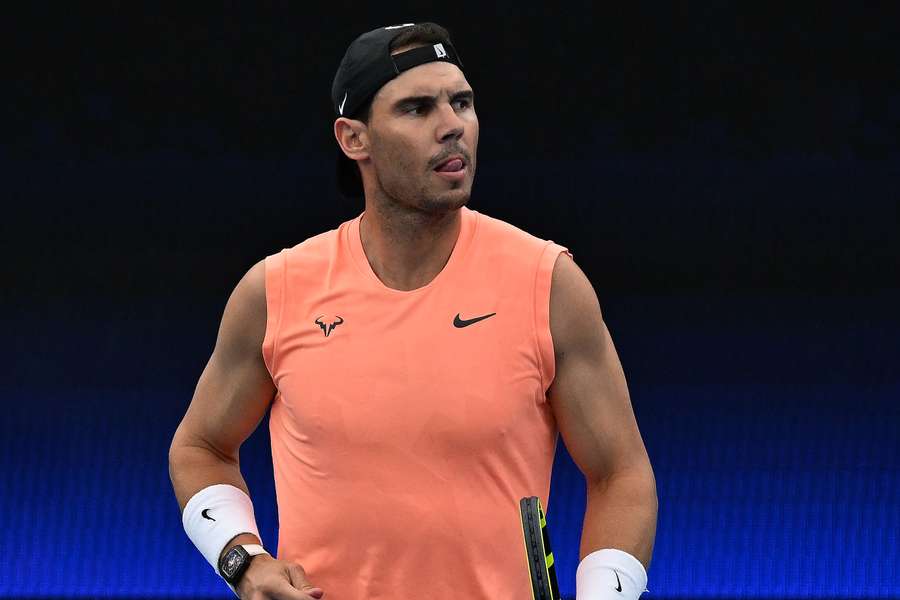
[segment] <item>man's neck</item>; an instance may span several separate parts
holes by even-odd
[[[367,201],[367,206],[360,224],[360,239],[367,259],[373,271],[387,287],[405,292],[425,286],[437,276],[447,263],[459,236],[461,225],[460,208],[437,214],[430,214],[414,211],[370,205]]]

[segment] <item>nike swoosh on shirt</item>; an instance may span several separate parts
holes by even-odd
[[[460,314],[456,315],[453,322],[454,326],[458,328],[462,328],[473,324],[493,316],[497,313],[492,313],[490,314],[470,319],[461,319]]]

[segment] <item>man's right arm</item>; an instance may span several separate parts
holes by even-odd
[[[223,483],[235,486],[250,494],[239,469],[238,454],[241,445],[255,429],[265,413],[275,394],[275,387],[264,363],[261,350],[266,324],[265,271],[264,261],[259,261],[239,282],[228,301],[221,322],[214,350],[198,381],[191,403],[173,438],[169,453],[169,471],[176,497],[182,510],[193,495],[205,487]]]
[[[268,409],[276,390],[261,353],[266,326],[265,263],[261,261],[250,269],[236,286],[225,307],[214,350],[198,381],[190,406],[176,431],[169,450],[169,469],[171,481],[181,510],[197,492],[215,484],[229,484],[250,494],[239,467],[239,448],[256,428]],[[303,600],[320,597],[308,581],[301,566],[273,560],[264,554],[254,558],[238,587],[242,596],[261,591],[264,597],[282,597]],[[223,549],[222,553],[237,544],[261,544],[254,534],[241,534],[232,539]]]

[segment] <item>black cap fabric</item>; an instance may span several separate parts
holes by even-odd
[[[463,65],[449,39],[416,48],[391,56],[390,43],[414,23],[379,28],[361,35],[350,44],[336,73],[333,83],[331,96],[337,116],[358,117],[357,113],[380,88],[404,71],[428,62],[443,61],[455,64],[462,70]],[[363,195],[362,183],[357,166],[339,148],[337,160],[337,181],[341,193],[349,197],[359,197]]]

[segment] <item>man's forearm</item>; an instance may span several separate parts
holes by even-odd
[[[629,553],[639,560],[648,572],[655,538],[658,507],[655,480],[649,468],[647,472],[625,473],[614,475],[606,479],[587,482],[587,500],[580,549],[579,561],[594,551],[606,548],[618,549]]]
[[[226,483],[248,492],[246,484],[240,471],[239,463],[232,459],[221,455],[201,446],[180,445],[172,447],[169,457],[170,476],[176,497],[182,510],[193,495],[198,491],[210,485]],[[230,540],[222,550],[220,556],[232,547],[239,544],[261,544],[258,537],[250,533],[243,533]]]
[[[169,472],[174,491],[180,507],[183,510],[189,499],[200,490],[210,485],[217,484],[229,484],[247,492],[247,486],[242,476],[238,462],[233,458],[224,456],[201,445],[178,444],[171,447],[169,455]]]

